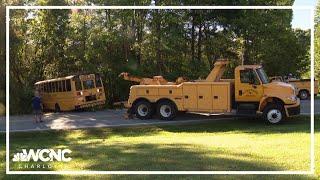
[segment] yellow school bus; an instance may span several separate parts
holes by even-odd
[[[105,96],[104,87],[101,78],[100,74],[83,74],[81,75],[75,75],[53,79],[41,81],[35,83],[35,88],[39,93],[42,99],[43,109],[46,110],[52,110],[56,112],[65,111],[70,111],[90,107],[97,106],[105,104]]]

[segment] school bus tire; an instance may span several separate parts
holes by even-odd
[[[56,113],[61,112],[61,111],[60,107],[58,103],[56,103],[55,106],[55,111]]]

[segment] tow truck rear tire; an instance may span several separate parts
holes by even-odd
[[[285,118],[284,107],[279,103],[271,103],[267,105],[263,111],[263,113],[262,115],[264,120],[269,124],[278,124],[282,122]]]
[[[165,120],[171,120],[175,118],[177,113],[176,107],[175,106],[172,102],[168,101],[160,101],[157,105],[157,113],[160,119]]]
[[[303,90],[299,91],[299,95],[298,93],[300,99],[303,100],[305,100],[309,98],[309,94],[307,90]]]
[[[145,100],[140,100],[142,101],[138,101],[134,106],[134,113],[136,116],[138,118],[142,120],[149,119],[152,117],[153,111],[151,103]]]

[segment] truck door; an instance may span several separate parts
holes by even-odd
[[[197,108],[198,103],[197,94],[197,86],[195,84],[189,83],[184,83],[183,86],[183,90],[184,104],[184,108],[187,110],[196,110]]]
[[[263,95],[263,87],[258,75],[255,70],[256,69],[244,68],[246,69],[238,70],[240,71],[236,73],[239,75],[236,75],[237,80],[235,89],[235,93],[236,101],[241,102],[259,102]]]
[[[208,112],[212,111],[212,100],[213,102],[212,93],[211,84],[198,84],[197,86],[198,104],[198,109],[199,111]]]

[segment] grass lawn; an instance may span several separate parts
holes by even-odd
[[[54,148],[68,148],[73,151],[71,155],[73,161],[66,163],[57,162],[49,163],[54,167],[48,170],[165,170],[290,170],[309,170],[310,137],[309,132],[310,117],[302,116],[292,119],[280,125],[272,126],[255,119],[225,120],[221,121],[195,125],[156,126],[152,127],[130,128],[117,129],[103,128],[80,130],[54,131],[23,133],[11,133],[10,138],[10,153],[12,157],[15,152],[20,152],[22,148]],[[5,148],[1,145],[0,154],[0,170],[5,170]],[[76,177],[86,179],[100,177],[114,177],[122,179],[128,178],[123,175],[94,175],[96,176]],[[10,162],[11,170],[32,170],[23,168],[24,163]],[[57,178],[62,179],[71,177],[67,175],[50,176],[46,175],[37,175],[38,178]],[[320,178],[320,169],[318,166],[316,176],[293,176],[301,178],[312,179]],[[291,179],[292,175],[275,176],[262,176],[267,178],[282,178]],[[19,176],[15,175],[8,175],[0,174],[0,179],[4,178],[13,179]],[[316,123],[316,139],[320,140],[320,125]],[[240,175],[236,178],[259,178],[263,177],[254,175],[246,176]],[[151,178],[146,175],[130,175],[131,178]],[[215,177],[224,179],[235,178],[235,176],[220,175]],[[320,143],[316,143],[316,154],[320,156]],[[0,144],[5,144],[5,135],[1,134]],[[20,178],[33,179],[31,175],[19,175]],[[163,176],[153,175],[152,179],[163,179]],[[316,116],[315,122],[320,122],[320,116]],[[200,179],[206,176],[192,176]],[[173,175],[165,175],[169,177],[177,178]],[[184,178],[191,176],[178,176]],[[316,164],[320,164],[318,158]]]

